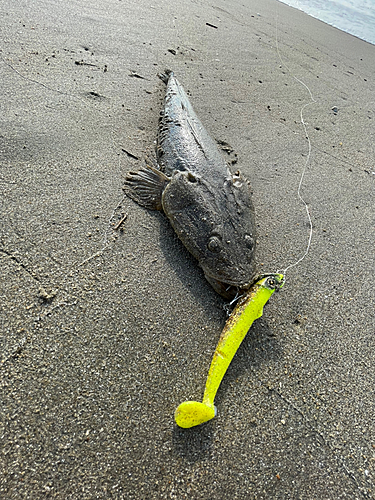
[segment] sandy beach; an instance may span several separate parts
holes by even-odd
[[[2,105],[0,139],[1,234],[0,429],[0,498],[5,499],[136,499],[375,499],[375,410],[374,229],[375,139],[374,135],[375,47],[274,0],[219,0],[213,5],[202,2],[127,0],[3,1],[0,8]],[[227,372],[216,398],[218,417],[200,427],[183,431],[174,424],[174,410],[183,400],[200,400],[215,347],[226,319],[225,301],[212,289],[162,213],[148,211],[122,195],[125,174],[142,166],[145,155],[153,155],[165,88],[156,73],[171,68],[188,93],[197,114],[214,139],[230,144],[231,153],[222,152],[251,181],[258,233],[256,260],[258,272],[281,271],[304,255],[309,235],[309,223],[296,191],[310,150],[301,121],[301,108],[312,148],[301,192],[309,207],[313,228],[310,252],[298,266],[289,268],[284,288],[272,297],[261,318],[253,325]]]

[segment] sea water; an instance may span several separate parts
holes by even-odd
[[[279,0],[288,5],[294,7],[326,23],[375,45],[375,0]]]

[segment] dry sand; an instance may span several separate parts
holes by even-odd
[[[274,1],[184,1],[111,0],[21,1],[3,0],[1,7],[1,267],[1,327],[0,498],[4,499],[37,498],[80,499],[206,499],[354,499],[375,498],[374,309],[374,73],[375,47]],[[181,401],[201,398],[209,364],[225,319],[222,299],[212,290],[162,214],[149,212],[122,196],[124,173],[141,165],[144,155],[152,152],[165,88],[155,74],[166,68],[172,68],[190,95],[195,110],[213,137],[231,144],[238,159],[237,167],[252,181],[258,226],[258,269],[276,271],[295,261],[305,251],[309,230],[304,209],[295,194],[309,147],[299,118],[302,105],[312,102],[303,112],[313,149],[302,191],[309,205],[314,228],[309,257],[289,271],[286,285],[269,303],[262,318],[253,326],[227,373],[217,397],[218,417],[203,427],[189,430],[176,429],[172,414]],[[292,75],[302,80],[311,90],[315,103]],[[129,215],[118,231],[113,230],[125,213]],[[276,35],[283,64],[276,51]]]

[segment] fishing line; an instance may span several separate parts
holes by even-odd
[[[304,205],[309,223],[309,236],[306,249],[302,256],[295,262],[290,264],[281,271],[285,278],[286,272],[291,268],[296,266],[303,261],[308,254],[310,250],[313,231],[313,225],[309,210],[308,204],[307,203],[301,194],[301,189],[310,160],[312,147],[310,138],[308,134],[306,125],[303,114],[305,108],[312,104],[317,102],[314,98],[310,89],[304,82],[295,76],[289,67],[284,61],[279,50],[278,37],[278,17],[276,12],[276,50],[281,63],[287,70],[293,78],[295,80],[307,90],[309,94],[310,100],[301,107],[300,114],[300,119],[308,144],[308,154],[303,168],[298,187],[297,193],[298,197],[302,203]]]

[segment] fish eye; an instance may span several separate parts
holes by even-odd
[[[210,251],[214,253],[219,253],[221,250],[221,243],[220,239],[216,236],[211,236],[208,241],[207,246]]]
[[[187,178],[189,182],[193,183],[197,182],[197,178],[190,172],[188,172]]]
[[[244,240],[245,238],[245,244],[250,250],[253,249],[254,245],[254,240],[251,235],[247,234],[246,233]]]

